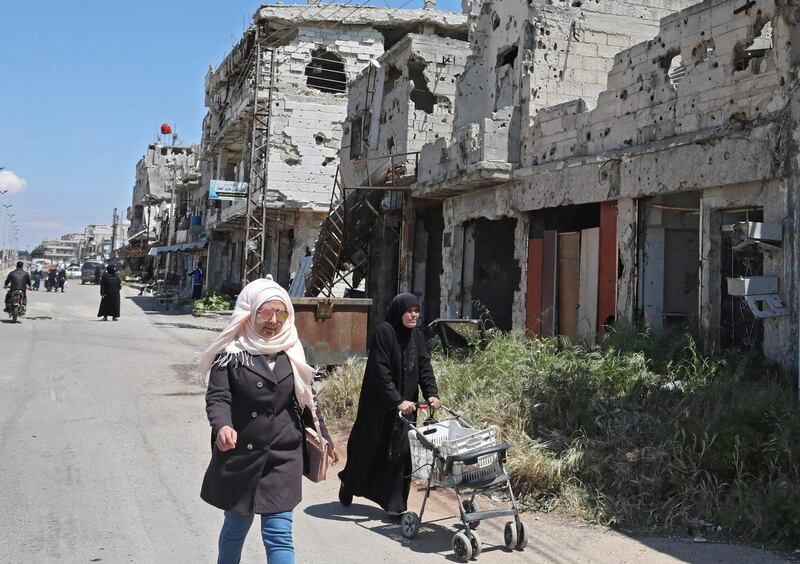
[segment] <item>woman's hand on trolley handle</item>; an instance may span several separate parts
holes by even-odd
[[[442,404],[441,400],[437,397],[436,396],[432,396],[428,398],[428,402],[430,406],[433,410],[437,410],[441,409],[442,405]]]
[[[237,432],[231,427],[226,425],[221,428],[217,434],[215,444],[220,452],[225,452],[235,448],[237,439]]]
[[[406,400],[397,405],[397,410],[405,414],[409,414],[413,413],[416,409],[416,403]]]

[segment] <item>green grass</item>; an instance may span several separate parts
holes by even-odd
[[[623,329],[607,337],[600,349],[587,350],[560,339],[527,339],[521,332],[492,333],[485,346],[469,354],[449,357],[434,353],[433,362],[443,401],[479,426],[496,425],[511,446],[508,463],[516,490],[527,506],[548,509],[559,507],[600,523],[641,529],[672,528],[697,518],[719,525],[736,536],[794,546],[800,544],[800,419],[791,384],[774,368],[755,357],[732,353],[721,356],[704,356],[692,335],[639,333]],[[333,374],[320,395],[328,418],[345,426],[354,420],[364,364],[348,364]]]

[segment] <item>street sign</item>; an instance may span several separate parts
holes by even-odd
[[[248,183],[231,181],[215,180],[211,180],[209,192],[209,201],[234,200],[247,197]]]

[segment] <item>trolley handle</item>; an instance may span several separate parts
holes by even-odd
[[[493,454],[498,454],[503,458],[505,458],[505,454],[509,447],[506,441],[498,444],[483,448],[475,451],[471,451],[461,454],[449,456],[445,458],[445,473],[448,473],[452,471],[452,467],[455,462],[462,462],[466,464],[476,464],[479,457],[481,457]]]

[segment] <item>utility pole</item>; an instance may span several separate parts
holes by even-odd
[[[173,154],[174,159],[172,169],[172,178],[170,196],[170,204],[168,220],[167,239],[167,246],[172,245],[172,235],[175,225],[175,202],[176,196],[175,192],[176,186],[176,177],[177,159]],[[169,275],[171,263],[171,252],[166,252],[165,280],[168,275]]]
[[[112,233],[111,244],[110,257],[113,258],[115,253],[116,243],[117,227],[118,219],[117,208],[114,208],[113,212],[112,223]]]

